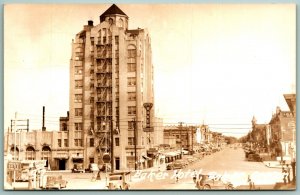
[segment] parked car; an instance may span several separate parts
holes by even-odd
[[[255,153],[253,154],[249,154],[247,158],[248,161],[261,162],[262,160],[262,159],[259,154]]]
[[[175,162],[168,164],[166,168],[167,170],[182,169],[185,167],[184,163],[180,162]]]
[[[68,182],[62,178],[62,175],[58,175],[60,176],[47,176],[47,179],[46,186],[43,187],[46,189],[59,189],[66,188]]]
[[[175,161],[181,163],[184,165],[184,167],[188,166],[189,163],[188,160],[180,159]]]
[[[234,189],[233,184],[227,181],[223,181],[222,178],[222,177],[214,175],[201,175],[199,179],[198,179],[196,183],[196,187],[201,190],[204,189],[204,190],[215,189],[231,190]]]
[[[71,169],[72,173],[84,173],[85,171],[86,170],[82,169],[82,166],[78,164],[74,164],[74,166],[72,170]]]
[[[98,164],[94,163],[90,163],[88,168],[86,169],[85,170],[86,173],[98,172],[99,170]]]

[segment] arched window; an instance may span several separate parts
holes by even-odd
[[[133,45],[129,45],[127,49],[128,51],[128,58],[135,58],[136,56],[136,47]]]
[[[16,147],[12,146],[10,151],[12,155],[12,159],[14,160],[18,160],[19,158],[19,151],[18,147],[14,148]]]
[[[42,150],[42,154],[41,158],[42,160],[46,160],[46,165],[48,168],[48,164],[51,158],[51,151],[50,147],[46,145],[47,146],[43,146]]]
[[[118,22],[118,26],[123,28],[124,26],[124,21],[120,18]]]
[[[28,146],[26,150],[26,154],[25,159],[28,160],[35,160],[35,151],[33,147],[32,146]]]

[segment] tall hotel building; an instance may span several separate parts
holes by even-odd
[[[68,165],[77,164],[82,164],[85,168],[90,163],[103,164],[103,155],[107,157],[106,153],[111,154],[111,145],[113,142],[113,156],[111,159],[114,170],[134,169],[137,163],[138,168],[143,168],[155,166],[155,161],[156,151],[153,147],[157,141],[155,133],[157,131],[155,126],[154,108],[150,109],[150,113],[144,106],[146,102],[154,105],[153,77],[153,68],[151,56],[151,42],[149,34],[146,29],[128,29],[129,17],[119,8],[114,4],[100,16],[100,23],[96,25],[90,20],[76,36],[72,43],[72,56],[70,62],[70,107],[68,121],[70,139],[68,144],[74,149],[71,156],[72,162]],[[137,141],[135,146],[135,137]]]

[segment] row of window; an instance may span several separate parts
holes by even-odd
[[[128,101],[136,101],[136,92],[128,92]],[[81,103],[82,101],[82,95],[80,94],[75,94],[75,103]],[[116,101],[119,101],[119,92],[116,92]],[[94,103],[94,97],[90,97],[90,102],[91,104]],[[111,99],[111,98],[112,97],[108,98]],[[100,96],[99,94],[98,96]],[[98,98],[99,100],[99,97]]]
[[[74,139],[74,144],[75,146],[79,146],[82,147],[83,145],[82,139]],[[128,137],[128,145],[133,146],[131,145],[135,145],[134,138],[135,137]],[[90,138],[89,142],[89,146],[92,147],[96,146],[94,144],[94,138]],[[63,139],[64,147],[69,147],[69,144],[68,139],[64,139],[64,141]],[[119,138],[115,138],[115,146],[120,146],[120,142]],[[62,147],[62,139],[58,139],[58,147]],[[151,139],[148,138],[147,141],[149,145],[151,143]],[[144,139],[142,136],[142,145],[144,145]]]
[[[75,146],[79,146],[82,147],[83,145],[82,139],[74,139],[74,144]],[[63,141],[64,147],[69,147],[69,144],[68,139],[64,139]],[[58,139],[58,147],[62,147],[62,139]]]
[[[127,85],[130,86],[136,86],[136,77],[128,77],[127,80]],[[75,80],[75,88],[78,89],[82,89],[83,85],[83,81],[81,80]],[[119,86],[119,78],[116,78],[116,86]],[[94,84],[93,81],[90,85],[90,89],[93,89],[94,88]]]
[[[136,106],[128,106],[128,115],[136,115]],[[81,108],[75,108],[75,116],[79,117],[83,116],[82,113],[83,113],[83,109]],[[79,123],[75,123],[75,128],[77,130],[82,130],[82,124],[80,128],[79,129],[79,125],[77,128],[76,124],[80,124]],[[137,97],[134,96],[133,97],[132,95],[131,100],[134,100],[132,99]]]

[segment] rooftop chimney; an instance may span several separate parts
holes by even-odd
[[[88,21],[88,26],[93,26],[93,21],[91,20]]]

